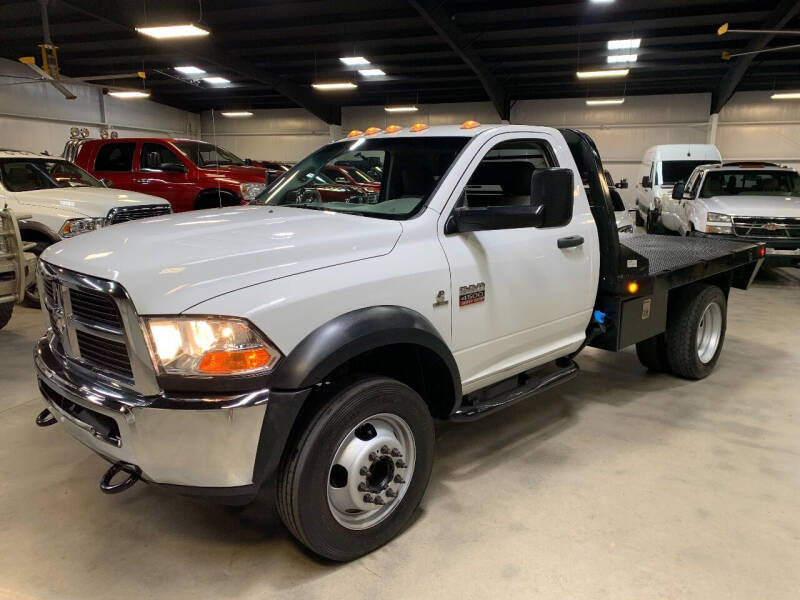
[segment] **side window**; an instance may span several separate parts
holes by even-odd
[[[135,142],[126,142],[122,143],[108,143],[101,146],[98,152],[95,162],[95,171],[111,171],[120,172],[131,171],[135,146]]]
[[[695,198],[698,187],[700,182],[702,178],[702,172],[695,172],[690,178],[686,185],[685,190],[691,198]]]
[[[162,165],[183,165],[181,161],[169,148],[162,144],[149,142],[143,143],[140,160],[140,168],[151,170],[162,170]]]
[[[531,201],[531,179],[535,170],[555,166],[552,154],[545,143],[537,140],[512,140],[499,143],[486,154],[473,173],[465,187],[462,205],[471,208],[481,208],[489,206],[512,206],[529,205]]]

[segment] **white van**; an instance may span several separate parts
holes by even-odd
[[[704,164],[721,163],[721,154],[714,144],[667,144],[650,147],[645,153],[637,175],[635,188],[636,218],[637,225],[646,227],[648,233],[653,233],[658,223],[661,196],[665,193],[671,194],[672,187],[678,181],[686,182],[696,167]]]

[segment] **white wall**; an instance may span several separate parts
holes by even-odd
[[[65,85],[77,98],[69,101],[48,83],[28,83],[20,85],[0,85],[0,147],[39,152],[45,151],[57,155],[61,154],[71,127],[87,127],[91,137],[99,137],[100,128],[107,128],[118,132],[120,136],[199,136],[199,115],[146,100],[122,100],[103,95],[99,87],[64,80]],[[36,77],[35,73],[26,66],[14,61],[0,59],[0,84],[19,82],[21,77]]]
[[[303,109],[288,109],[253,110],[254,116],[245,118],[225,118],[217,112],[203,112],[201,118],[202,138],[223,147],[244,158],[293,162],[297,161],[331,140],[329,125]]]

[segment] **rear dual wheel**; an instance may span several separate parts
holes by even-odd
[[[392,539],[407,525],[426,490],[432,467],[434,439],[433,423],[428,407],[417,393],[398,381],[380,377],[370,377],[349,385],[334,395],[312,418],[287,452],[279,473],[277,505],[282,520],[297,539],[317,554],[336,561],[351,560],[374,550]]]

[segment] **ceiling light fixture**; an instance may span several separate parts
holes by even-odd
[[[769,97],[773,100],[793,100],[800,99],[800,92],[786,92],[784,93],[774,93]]]
[[[214,85],[222,85],[229,84],[230,80],[222,77],[216,76],[207,77],[203,78],[204,82]]]
[[[607,43],[607,48],[610,50],[615,50],[632,49],[639,48],[641,43],[641,38],[634,38],[630,39],[609,40]]]
[[[614,0],[590,0],[591,3],[600,4],[606,4],[614,2]]]
[[[386,106],[384,110],[387,112],[392,113],[416,112],[419,110],[417,106],[410,105],[408,106]]]
[[[598,98],[596,99],[586,99],[586,105],[591,106],[616,105],[624,104],[625,98]]]
[[[622,54],[618,55],[611,55],[607,57],[607,63],[631,63],[637,61],[638,54]]]
[[[159,26],[153,27],[136,27],[136,31],[145,35],[158,39],[165,39],[187,37],[196,37],[209,35],[210,31],[192,24],[184,24],[182,25]]]
[[[383,76],[387,74],[384,71],[378,68],[372,68],[368,69],[359,69],[359,73],[364,76],[370,77],[379,76]]]
[[[354,56],[350,57],[340,57],[339,60],[343,63],[348,66],[358,66],[367,65],[371,64],[369,60],[361,56]]]
[[[173,68],[179,72],[188,75],[199,75],[204,74],[207,72],[197,67],[191,66],[181,66]]]
[[[579,79],[601,78],[622,77],[629,75],[629,69],[607,69],[609,70],[591,71],[579,71],[575,73]]]
[[[130,99],[147,98],[150,96],[150,92],[146,90],[117,90],[113,91],[109,91],[109,95],[117,98],[124,99]]]
[[[252,117],[253,113],[249,111],[223,111],[220,113],[223,117],[232,118],[239,118]]]
[[[326,91],[344,90],[357,88],[357,84],[350,82],[334,82],[330,83],[316,83],[312,84],[312,87],[319,90]]]

